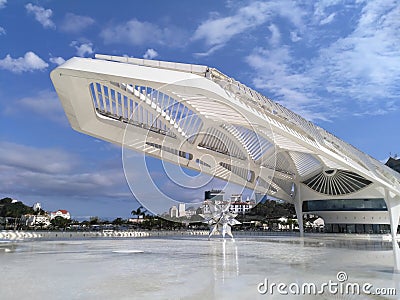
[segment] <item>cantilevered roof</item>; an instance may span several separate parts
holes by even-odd
[[[331,197],[343,197],[369,189],[390,191],[400,196],[400,174],[318,126],[267,97],[213,68],[207,66],[104,55],[96,55],[96,59],[72,58],[51,72],[51,77],[72,127],[81,132],[121,145],[125,143],[129,148],[237,183],[260,192],[264,192],[287,201],[293,200],[293,184],[302,185],[309,195],[323,199]],[[127,127],[133,130],[132,141],[124,141],[124,133]],[[206,160],[205,156],[212,156],[212,160]]]

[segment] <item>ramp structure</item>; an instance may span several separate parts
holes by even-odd
[[[391,229],[391,234],[395,259],[395,270],[400,271],[400,252],[396,237],[400,213],[400,174],[318,126],[306,120],[297,114],[215,69],[205,66],[104,55],[96,55],[95,59],[74,57],[51,72],[51,78],[71,126],[77,131],[192,169],[241,185],[253,190],[294,204],[299,222],[300,234],[303,235],[303,213],[313,213],[322,217],[333,232],[359,232],[376,233]],[[125,135],[128,127],[130,136]]]

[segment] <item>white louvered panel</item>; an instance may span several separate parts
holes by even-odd
[[[298,172],[297,171],[293,166],[290,161],[291,159],[288,155],[282,152],[278,152],[264,160],[262,164],[262,166],[264,166],[268,168],[277,170],[278,171],[287,173],[291,174],[295,174]]]
[[[287,150],[300,152],[307,153],[313,153],[312,151],[293,141],[283,136],[276,133],[274,133],[273,136],[273,140],[278,147],[282,149],[286,149]]]
[[[222,178],[228,178],[228,177],[230,173],[230,171],[226,169],[221,166],[217,165],[216,168],[213,169],[213,174],[215,174],[215,176]]]
[[[242,126],[229,124],[226,123],[221,126],[225,129],[233,135],[234,135],[247,151],[251,158],[255,160],[259,159],[269,148],[273,146],[269,141],[252,129],[247,128]]]
[[[300,176],[304,177],[322,168],[323,167],[321,163],[312,155],[308,153],[294,152],[290,151],[289,154],[293,161],[296,167],[297,171],[297,172]]]
[[[220,103],[213,101],[208,100],[210,99],[198,99],[194,100],[187,101],[193,107],[200,113],[208,117],[213,117],[220,119],[220,120],[229,119],[229,122],[237,123],[248,124],[247,120],[240,114],[235,111],[229,107]]]
[[[341,169],[348,170],[348,169],[344,167],[340,164],[336,163],[321,155],[318,155],[318,156],[323,163],[324,163],[327,168],[334,169]]]

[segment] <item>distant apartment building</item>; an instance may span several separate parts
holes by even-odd
[[[229,200],[224,200],[224,192],[220,190],[205,191],[205,198],[202,209],[204,214],[211,213],[210,208],[210,204],[218,205],[225,204],[230,204],[229,210],[233,213],[240,214],[244,214],[254,207],[257,203],[253,200],[249,200],[243,201],[242,194],[232,194]]]
[[[178,218],[185,217],[187,216],[186,211],[186,204],[184,203],[179,203],[178,206],[174,205],[169,209],[169,216],[172,218]]]
[[[130,218],[129,217],[128,222],[133,223],[143,223],[145,219],[143,215],[139,215],[135,218]]]
[[[178,218],[178,210],[177,205],[176,207],[175,205],[171,207],[169,211],[169,214],[171,218]]]
[[[186,217],[186,208],[185,203],[179,203],[178,210],[178,216],[181,217]]]
[[[232,213],[240,214],[244,214],[254,207],[255,206],[255,202],[248,199],[245,201],[242,200],[242,194],[232,194],[231,197],[231,203],[229,209]]]
[[[175,205],[170,208],[169,211],[169,216],[172,218],[190,218],[198,213],[196,209],[197,208],[192,207],[186,208],[186,203],[181,203],[177,206]]]
[[[193,216],[197,214],[197,210],[195,208],[191,207],[190,209],[189,207],[186,211],[186,216],[187,218],[191,218]]]
[[[204,204],[203,202],[202,210],[203,214],[207,214],[211,213],[210,206],[210,204],[218,205],[224,203],[224,192],[221,190],[213,190],[215,189],[209,191],[205,191]]]
[[[21,221],[25,223],[26,226],[31,227],[35,227],[39,226],[45,228],[49,226],[51,224],[49,216],[45,215],[26,215],[21,218]]]
[[[70,219],[71,218],[70,213],[66,210],[64,210],[60,209],[62,210],[58,210],[54,212],[51,212],[50,215],[50,220],[52,220],[57,217],[61,217],[66,219]]]

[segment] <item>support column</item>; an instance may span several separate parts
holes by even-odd
[[[388,212],[389,212],[391,232],[393,252],[394,258],[394,272],[396,273],[400,273],[400,248],[397,241],[397,229],[399,224],[400,212],[400,201],[397,202],[399,203],[395,203],[394,204],[395,200],[394,198],[390,196],[390,192],[387,190],[385,190],[385,199],[388,206]]]
[[[302,206],[303,201],[301,197],[300,184],[301,183],[297,183],[295,187],[296,188],[295,191],[294,203],[297,217],[299,228],[300,233],[300,237],[304,237],[304,230]]]

